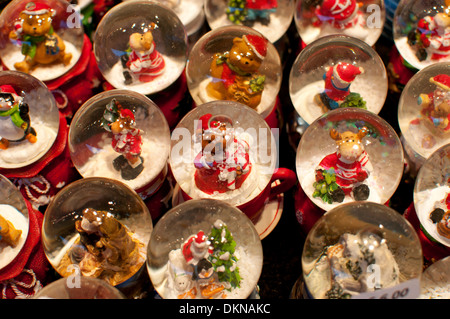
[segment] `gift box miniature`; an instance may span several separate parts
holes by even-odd
[[[448,144],[438,149],[432,153],[420,168],[416,180],[414,190],[414,205],[416,213],[423,231],[435,244],[450,247],[450,197],[449,176],[448,163],[450,156],[450,150]]]
[[[280,58],[275,48],[264,36],[248,27],[240,26],[226,26],[209,32],[202,36],[192,48],[186,70],[188,88],[194,101],[197,105],[218,100],[227,100],[242,103],[254,109],[265,119],[274,108],[281,83],[281,69]]]
[[[435,151],[442,146],[448,143],[450,138],[448,122],[449,111],[448,107],[449,101],[448,96],[450,88],[450,77],[448,71],[448,64],[444,62],[438,62],[434,64],[424,68],[415,74],[408,83],[403,90],[399,101],[398,112],[398,119],[402,135],[402,140],[410,167],[411,175],[416,175],[418,170],[425,160]]]
[[[154,287],[161,297],[167,299],[201,299],[248,298],[253,291],[261,273],[262,263],[262,251],[260,239],[252,223],[242,212],[222,201],[208,199],[190,201],[179,205],[167,212],[156,225],[148,246],[147,269]]]
[[[59,114],[54,97],[44,84],[33,76],[16,71],[2,71],[0,77],[0,168],[5,169],[14,169],[33,164],[45,155],[53,146],[57,138],[60,123]]]
[[[223,1],[213,0],[205,1],[205,13],[208,24],[212,30],[225,26],[232,25],[244,25],[252,28],[264,35],[270,42],[275,43],[286,33],[292,20],[294,9],[294,1],[290,0],[272,0],[268,1],[242,0],[229,0]]]
[[[357,38],[371,46],[376,43],[382,32],[385,21],[385,7],[383,1],[375,0],[364,1],[348,0],[325,0],[321,1],[299,0],[296,3],[296,8],[294,18],[297,30],[303,42],[307,45],[320,38],[328,35],[337,34],[345,35]]]
[[[96,176],[116,179],[123,182],[139,193],[149,195],[148,190],[156,191],[165,179],[167,172],[167,162],[170,146],[170,131],[164,116],[158,107],[147,97],[133,91],[125,90],[112,90],[98,94],[87,101],[76,113],[69,131],[69,141],[70,155],[75,166],[83,177],[91,177]]]
[[[313,203],[323,210],[327,211],[343,203],[366,200],[383,204],[387,202],[395,191],[403,174],[403,152],[401,143],[399,138],[391,126],[378,116],[366,110],[354,108],[343,108],[331,111],[323,115],[309,126],[302,137],[297,150],[296,166],[301,188]],[[308,214],[307,210],[304,214]]]
[[[450,49],[449,43],[450,21],[448,14],[448,8],[450,4],[448,1],[431,1],[427,2],[415,1],[407,1],[401,0],[395,12],[393,24],[395,45],[403,58],[415,69],[420,70],[426,66],[441,61],[448,61],[449,57]]]
[[[422,253],[419,240],[414,230],[408,222],[394,210],[384,205],[371,202],[358,203],[354,202],[342,205],[331,210],[320,219],[314,226],[306,239],[302,255],[303,286],[302,294],[296,298],[314,299],[393,298],[417,298],[420,293],[420,276],[422,272]],[[397,292],[398,296],[392,297],[396,290],[402,291],[401,295]]]
[[[30,74],[42,81],[50,81],[62,76],[71,70],[77,63],[81,56],[84,39],[82,27],[76,23],[79,17],[71,8],[69,3],[61,0],[45,1],[16,0],[9,3],[1,13],[0,22],[1,28],[7,32],[2,38],[3,43],[1,52],[3,65],[10,70],[15,70]]]
[[[130,285],[135,280],[130,278],[138,274],[145,261],[147,244],[152,230],[152,222],[149,211],[139,196],[131,189],[121,182],[109,179],[92,177],[79,180],[72,183],[61,190],[47,208],[44,216],[43,227],[43,245],[46,256],[56,271],[63,277],[73,276],[77,275],[102,279],[114,287],[130,279]]]
[[[185,68],[187,55],[187,36],[183,25],[176,13],[167,7],[156,2],[140,1],[126,1],[115,6],[104,15],[97,28],[94,39],[94,52],[100,70],[107,82],[116,89],[128,89],[146,95],[157,93],[167,88],[179,78]],[[136,13],[141,13],[137,17]]]
[[[363,41],[351,37],[340,35],[331,35],[316,40],[300,52],[292,66],[289,77],[289,91],[291,100],[298,114],[309,124],[328,111],[336,109],[349,107],[369,110],[377,115],[384,105],[388,90],[387,73],[379,54]]]

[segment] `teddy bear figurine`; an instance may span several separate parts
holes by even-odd
[[[230,50],[221,54],[219,53],[215,54],[210,66],[210,74],[213,79],[206,87],[207,93],[212,97],[219,100],[229,100],[242,103],[254,109],[260,104],[265,82],[265,76],[260,74],[258,71],[267,53],[267,39],[256,35],[243,35],[245,36],[233,38],[233,44]]]
[[[129,48],[127,54],[123,55],[121,61],[124,69],[123,73],[125,80],[125,84],[128,85],[137,80],[140,82],[150,82],[162,74],[165,68],[165,61],[163,57],[155,48],[155,44],[152,32],[156,25],[152,22],[150,30],[144,33],[134,33],[129,36]]]
[[[53,63],[61,63],[65,66],[69,65],[72,58],[72,54],[65,51],[65,45],[62,39],[54,31],[52,24],[52,19],[55,14],[54,10],[44,3],[29,2],[19,16],[19,20],[14,25],[14,30],[10,32],[9,39],[21,42],[21,52],[25,57],[23,61],[14,63],[15,69],[28,74],[34,68],[39,65],[49,65]]]
[[[28,104],[24,103],[22,98],[16,94],[16,92],[12,86],[8,85],[2,85],[0,88],[0,150],[4,150],[8,149],[11,143],[15,143],[27,140],[31,143],[36,143],[37,139],[37,134],[35,130],[31,125],[31,120],[29,114],[29,108]]]
[[[430,78],[429,81],[437,87],[430,93],[426,94],[423,93],[419,95],[418,102],[421,108],[420,114],[424,123],[435,135],[443,137],[448,137],[450,132],[450,76],[446,74],[439,74]]]

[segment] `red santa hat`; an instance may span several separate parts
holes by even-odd
[[[131,110],[127,109],[124,109],[120,110],[120,117],[123,118],[131,118],[133,120],[135,119],[134,114]]]
[[[335,86],[339,88],[344,88],[348,86],[356,77],[358,75],[363,73],[364,69],[345,62],[340,62],[334,67],[332,81]]]
[[[430,82],[434,84],[447,91],[450,91],[450,76],[446,74],[440,74],[430,78]]]
[[[358,6],[355,0],[324,0],[318,11],[319,14],[328,17],[332,18],[336,21],[343,21],[349,18],[358,10]]]
[[[22,12],[29,15],[41,15],[45,14],[49,12],[52,12],[52,16],[56,15],[55,14],[54,10],[51,9],[47,4],[41,3],[30,2],[26,4],[25,8]]]
[[[0,92],[3,93],[9,93],[15,95],[17,95],[15,90],[14,89],[11,85],[1,85],[0,88]]]
[[[265,58],[267,51],[267,39],[264,38],[260,36],[254,35],[244,35],[243,38],[244,40],[247,44],[258,57],[262,60]]]
[[[190,237],[184,245],[183,244],[182,253],[187,263],[195,261],[193,262],[199,261],[195,259],[195,254],[199,254],[204,256],[208,253],[212,253],[212,250],[210,246],[208,246],[207,237],[203,231],[199,231],[196,235]]]

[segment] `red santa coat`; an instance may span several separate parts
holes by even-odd
[[[124,154],[125,158],[141,154],[142,136],[141,138],[142,131],[136,128],[132,129],[133,130],[129,130],[123,129],[119,134],[114,134],[112,142],[112,147],[116,152]]]
[[[127,62],[127,66],[134,75],[136,75],[141,82],[149,82],[163,73],[165,65],[164,59],[160,53],[155,49],[155,44],[153,41],[151,48],[147,51],[144,52],[132,51]]]
[[[336,177],[336,182],[343,190],[346,195],[349,195],[352,189],[354,184],[361,182],[368,178],[369,174],[369,170],[367,169],[368,163],[368,154],[364,151],[361,155],[356,161],[349,163],[342,159],[341,154],[337,152],[330,154],[323,158],[319,165],[317,169],[327,170],[334,169]]]
[[[195,176],[195,182],[197,187],[204,192],[208,194],[212,194],[215,192],[223,193],[230,190],[239,189],[250,173],[252,164],[251,166],[248,150],[248,143],[234,139],[234,146],[237,146],[232,153],[227,151],[225,153],[225,160],[218,162],[211,157],[211,162],[203,152],[199,153],[194,160],[194,164],[196,169]],[[242,174],[238,176],[237,173],[237,167],[241,167]]]
[[[277,8],[277,0],[247,0],[246,3],[246,8],[254,10],[267,10]]]

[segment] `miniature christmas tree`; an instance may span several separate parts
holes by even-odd
[[[236,244],[231,233],[223,222],[216,222],[210,233],[209,238],[214,251],[209,258],[209,259],[218,275],[219,282],[229,282],[233,288],[240,287],[240,283],[241,279],[238,268],[236,265],[238,259],[234,255]]]
[[[228,18],[232,23],[237,24],[242,24],[244,21],[247,15],[246,2],[245,0],[230,0],[228,3],[228,8],[226,9],[226,13]]]
[[[313,195],[314,198],[319,197],[326,203],[331,204],[334,202],[342,202],[345,196],[342,190],[336,182],[336,176],[333,168],[329,171],[325,170],[321,170],[317,172],[317,176],[316,180],[313,185],[315,189]]]
[[[119,118],[120,113],[120,104],[114,99],[112,99],[106,106],[103,116],[101,120],[101,125],[105,130],[110,131],[111,131],[110,124],[114,122]]]

